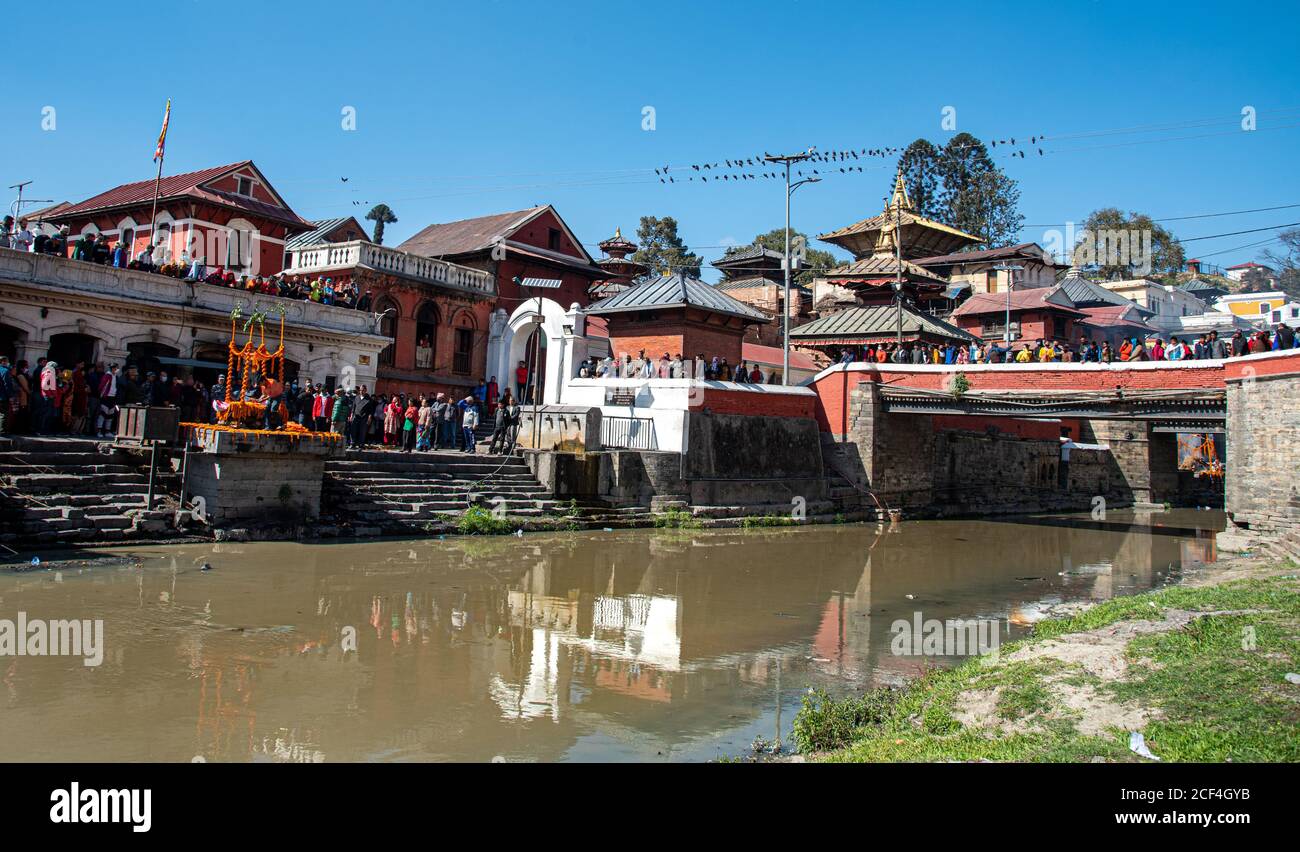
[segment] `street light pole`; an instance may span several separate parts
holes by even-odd
[[[791,278],[791,239],[790,212],[791,196],[796,189],[807,183],[818,182],[820,178],[809,178],[798,181],[792,184],[790,178],[791,163],[809,160],[816,148],[809,148],[806,152],[789,155],[765,155],[764,160],[771,163],[780,163],[784,165],[786,189],[785,202],[785,224],[783,294],[782,318],[783,326],[783,360],[782,385],[789,385]]]

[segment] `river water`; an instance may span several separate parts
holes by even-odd
[[[928,665],[956,660],[894,655],[890,628],[896,619],[996,618],[1001,642],[1014,640],[1056,603],[1105,599],[1174,582],[1214,560],[1214,532],[1224,525],[1219,512],[1181,510],[1150,514],[1110,512],[1101,524],[1080,516],[902,523],[895,532],[872,524],[757,530],[649,530],[330,544],[252,543],[141,547],[112,553],[128,559],[0,575],[0,619],[103,619],[103,660],[95,667],[73,656],[0,656],[0,760],[139,761],[506,761],[703,760],[743,754],[757,737],[788,740],[793,715],[810,686],[842,695],[874,684],[898,682]]]

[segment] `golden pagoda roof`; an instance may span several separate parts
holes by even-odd
[[[894,254],[894,232],[896,225],[903,231],[903,256],[915,258],[952,253],[971,244],[983,242],[981,238],[922,216],[913,210],[900,172],[897,176],[892,197],[882,213],[828,233],[818,235],[817,239],[840,246],[860,258],[876,254]]]

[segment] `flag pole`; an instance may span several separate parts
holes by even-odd
[[[150,255],[150,262],[152,265],[154,252],[158,247],[156,240],[157,209],[160,190],[161,174],[165,157],[165,142],[169,124],[171,103],[169,97],[165,110],[164,118],[157,144],[154,158],[158,164],[155,182],[155,190],[152,205],[149,242],[151,248]]]
[[[163,166],[164,156],[158,156],[158,167],[156,177],[151,216],[150,245],[156,249],[156,215],[160,188],[161,174]],[[152,263],[153,252],[151,250],[150,257]]]

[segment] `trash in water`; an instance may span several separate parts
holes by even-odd
[[[32,557],[30,564],[34,567],[39,566],[41,561],[40,561],[39,557]]]
[[[1153,760],[1160,761],[1161,759],[1150,751],[1145,742],[1144,735],[1140,732],[1134,731],[1130,732],[1129,743],[1129,749],[1140,756]]]
[[[605,527],[607,528],[603,528],[604,533],[605,532],[614,532],[613,528]]]
[[[523,533],[522,529],[517,529],[515,533],[514,532],[515,537],[522,537]]]
[[[1285,675],[1285,680],[1290,683],[1300,685],[1300,674],[1294,673],[1289,673]]]

